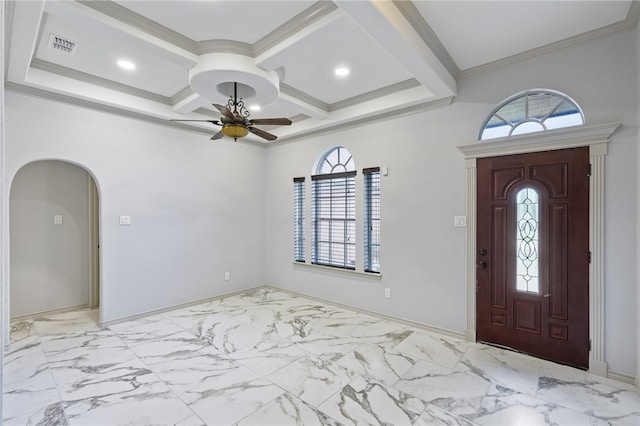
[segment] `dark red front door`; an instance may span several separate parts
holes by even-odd
[[[589,156],[587,147],[481,159],[477,163],[478,180],[477,201],[477,340],[500,345],[544,358],[588,369],[589,333]]]

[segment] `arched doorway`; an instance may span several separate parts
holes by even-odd
[[[30,163],[22,167],[16,174],[11,185],[9,206],[10,252],[10,262],[9,317],[14,318],[35,315],[42,313],[90,307],[95,309],[99,304],[99,231],[98,223],[99,199],[96,183],[90,173],[82,167],[64,161],[54,160],[45,160]]]

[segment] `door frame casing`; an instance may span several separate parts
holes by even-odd
[[[589,353],[589,372],[607,378],[607,366],[604,356],[604,191],[604,159],[607,153],[610,137],[622,123],[616,122],[597,125],[572,127],[548,131],[475,142],[457,147],[465,156],[466,182],[467,248],[466,252],[467,282],[467,328],[464,335],[468,341],[476,342],[476,243],[477,221],[477,158],[483,158],[581,147],[588,146],[591,166],[591,178],[589,194],[589,243],[592,256],[589,268],[589,335],[591,343],[591,349]]]
[[[100,294],[100,263],[99,246],[100,242],[99,237],[99,195],[97,185],[92,175],[88,172],[88,177],[89,219],[89,288],[88,307],[92,309],[99,307]]]

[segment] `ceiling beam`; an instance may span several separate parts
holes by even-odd
[[[360,123],[375,119],[395,117],[398,112],[418,106],[435,100],[430,92],[424,86],[415,86],[403,90],[399,90],[374,99],[333,111],[327,116],[321,119],[311,118],[294,123],[292,126],[279,128],[278,133],[279,138],[292,138],[327,129],[333,129],[356,121]]]
[[[335,4],[351,18],[381,46],[387,50],[402,65],[413,74],[415,78],[437,98],[455,96],[457,92],[457,87],[455,79],[441,62],[433,51],[396,6],[391,2],[383,2],[371,0],[362,1],[342,0],[334,0]]]
[[[321,46],[329,41],[340,37],[357,26],[341,10],[336,9],[311,24],[300,31],[292,35],[267,49],[255,58],[256,65],[268,71],[274,70],[286,63],[291,61],[296,58],[306,55],[309,51],[317,47]]]
[[[40,1],[14,2],[12,31],[10,39],[11,46],[10,51],[11,55],[8,65],[7,76],[7,80],[15,83],[22,84],[28,77],[31,61],[34,56],[38,40],[39,30],[45,3],[45,1],[41,0]]]
[[[316,119],[325,119],[329,114],[327,110],[305,101],[287,92],[281,91],[279,96],[275,103],[288,108],[292,108],[298,111],[298,113],[307,115]]]
[[[209,105],[210,103],[207,99],[203,97],[196,93],[191,94],[172,105],[173,110],[181,114],[186,114],[194,111],[202,107]]]

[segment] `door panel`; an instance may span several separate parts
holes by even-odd
[[[501,345],[548,359],[584,368],[588,368],[589,258],[589,206],[588,147],[482,159],[478,160],[477,302],[477,340]]]

